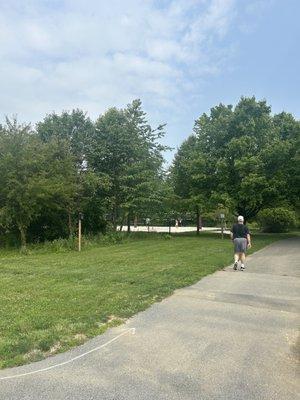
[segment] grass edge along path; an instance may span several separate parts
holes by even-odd
[[[136,240],[132,239],[120,245],[90,248],[80,254],[74,251],[58,253],[45,253],[33,252],[27,256],[16,252],[0,253],[0,368],[10,367],[40,360],[83,343],[89,338],[102,334],[110,327],[123,323],[126,319],[171,295],[175,290],[195,283],[205,276],[230,264],[232,260],[232,245],[228,238],[223,240],[215,234],[202,234],[198,237],[194,234],[172,236],[158,234]],[[287,235],[256,235],[253,239],[254,245],[249,254],[258,250]]]

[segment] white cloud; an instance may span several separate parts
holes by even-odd
[[[171,1],[145,0],[131,0],[91,1],[75,0],[55,1],[39,0],[7,2],[0,0],[0,84],[2,89],[0,93],[0,111],[2,115],[16,113],[24,120],[37,120],[48,112],[77,107],[84,108],[94,117],[110,106],[123,106],[136,97],[142,98],[151,109],[159,108],[174,109],[178,108],[184,96],[193,96],[198,89],[197,80],[218,73],[226,52],[220,51],[220,46],[230,27],[234,16],[234,0],[175,0]]]

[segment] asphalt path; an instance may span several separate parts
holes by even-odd
[[[127,323],[104,334],[71,351],[25,366],[0,371],[0,399],[11,400],[90,400],[94,399],[109,400],[177,400],[181,399],[222,400],[294,400],[300,398],[299,371],[299,342],[297,332],[299,321],[300,239],[290,239],[273,244],[249,257],[246,271],[235,271],[229,267],[203,279],[193,286],[178,290],[170,297],[130,319]]]

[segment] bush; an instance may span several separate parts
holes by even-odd
[[[268,208],[260,211],[257,217],[260,227],[263,232],[274,232],[278,233],[283,232],[287,232],[296,225],[296,217],[295,212],[285,208],[277,207],[279,208]]]

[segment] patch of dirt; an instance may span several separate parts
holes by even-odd
[[[127,320],[124,318],[118,317],[114,315],[109,315],[111,316],[108,316],[105,322],[101,322],[97,323],[98,327],[101,327],[107,325],[114,325],[114,323],[123,323]]]
[[[82,342],[86,340],[87,338],[87,336],[85,334],[79,333],[74,336],[74,337],[77,341]]]
[[[29,352],[23,355],[24,360],[27,362],[31,362],[38,361],[44,358],[44,355],[42,351],[38,349],[34,349]]]
[[[58,352],[58,351],[61,347],[61,343],[59,342],[58,342],[54,344],[47,353],[47,357],[48,355],[52,355]]]

